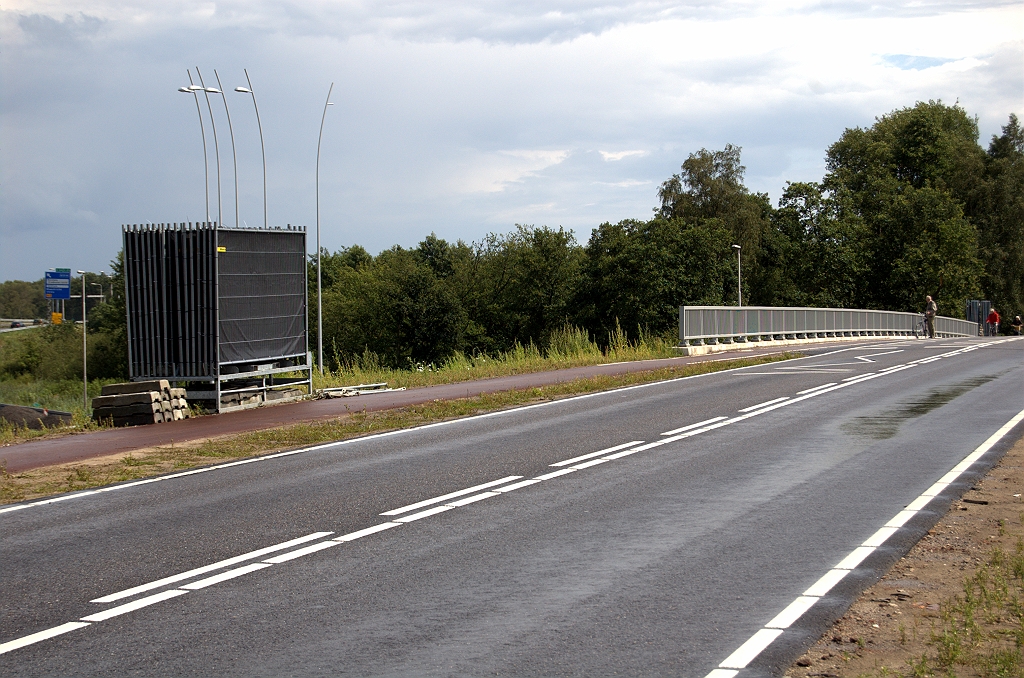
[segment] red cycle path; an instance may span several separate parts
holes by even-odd
[[[778,347],[731,352],[722,357],[697,356],[608,364],[515,375],[504,377],[341,398],[295,402],[153,425],[121,428],[36,440],[7,446],[0,450],[0,462],[6,462],[6,471],[11,473],[114,454],[125,454],[134,450],[331,418],[355,411],[380,411],[430,402],[437,399],[448,400],[549,385],[600,375],[615,375],[652,370],[675,365],[758,356],[782,352]]]

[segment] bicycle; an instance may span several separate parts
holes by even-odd
[[[921,315],[913,330],[915,338],[928,338],[927,324],[926,316]]]

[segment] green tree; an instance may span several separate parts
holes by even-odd
[[[722,303],[723,290],[735,280],[729,231],[713,219],[700,226],[690,226],[680,219],[657,217],[649,221],[626,220],[615,224],[605,223],[594,230],[586,247],[582,284],[577,300],[576,320],[602,340],[620,324],[629,334],[642,330],[660,334],[671,331],[678,321],[678,306],[683,305],[712,305]]]
[[[0,318],[28,319],[43,318],[48,319],[47,304],[44,292],[44,280],[31,282],[15,280],[0,282]]]
[[[1016,315],[1024,315],[1024,131],[1015,115],[1010,115],[1008,123],[1002,129],[1002,134],[993,137],[986,155],[986,174],[988,181],[983,210],[979,210],[976,222],[979,230],[981,256],[985,268],[982,283],[986,296],[1000,313],[1009,319]]]
[[[977,124],[958,106],[949,107],[937,102],[922,103],[880,117],[870,129],[849,129],[827,151],[825,189],[843,198],[841,219],[851,222],[859,219],[863,224],[862,237],[857,239],[858,284],[855,306],[919,312],[927,294],[937,298],[942,314],[963,317],[965,300],[980,293],[980,264],[977,252],[978,234],[964,210],[975,209],[984,193],[982,170],[983,153],[977,144]]]

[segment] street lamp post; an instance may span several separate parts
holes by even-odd
[[[83,269],[77,271],[82,277],[81,281],[82,309],[83,354],[83,392],[84,410],[87,416],[89,411],[88,392],[87,369],[86,305],[87,290],[86,283],[86,273]]]
[[[221,178],[221,169],[219,157],[219,146],[216,129],[214,116],[212,110],[212,106],[209,99],[210,90],[215,88],[207,88],[200,71],[197,65],[196,70],[208,107],[214,139],[217,176],[218,225],[222,225],[223,221],[222,217]]]
[[[239,228],[238,191],[237,159],[235,143],[229,109],[226,97],[216,69],[213,70],[219,86],[215,92],[212,88],[208,88],[208,92],[221,94],[229,127],[229,131],[232,147],[234,186],[235,208],[235,216],[236,228]]]
[[[742,288],[741,265],[741,246],[735,244],[731,247],[737,251],[737,269],[738,281],[737,285],[738,295],[738,306],[742,308]]]
[[[333,81],[330,86],[324,108],[318,140],[316,167],[316,228],[317,268],[317,330],[318,347],[317,358],[319,371],[323,376],[323,363],[322,356],[323,352],[322,331],[322,287],[321,264],[320,221],[319,186],[319,176],[320,150],[324,123],[328,106],[333,105],[330,101],[330,96],[334,85]]]
[[[261,122],[255,95],[246,69],[243,68],[249,87],[236,87],[234,91],[251,95],[253,101],[257,119],[261,143],[261,148],[263,163],[263,185],[264,207],[264,226],[268,229],[267,206],[267,177],[264,139],[262,129]]]
[[[209,179],[208,154],[205,137],[205,127],[202,120],[201,109],[198,99],[197,86],[193,83],[190,70],[188,72],[190,83],[189,87],[180,87],[177,91],[194,95],[200,122],[204,154],[205,182],[204,181],[206,200],[206,220],[209,221]]]

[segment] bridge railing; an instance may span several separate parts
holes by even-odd
[[[680,344],[726,341],[754,341],[780,339],[873,336],[914,336],[918,331],[924,314],[873,310],[777,307],[681,306],[680,311]],[[935,319],[936,337],[959,337],[978,336],[978,324],[938,315]]]

